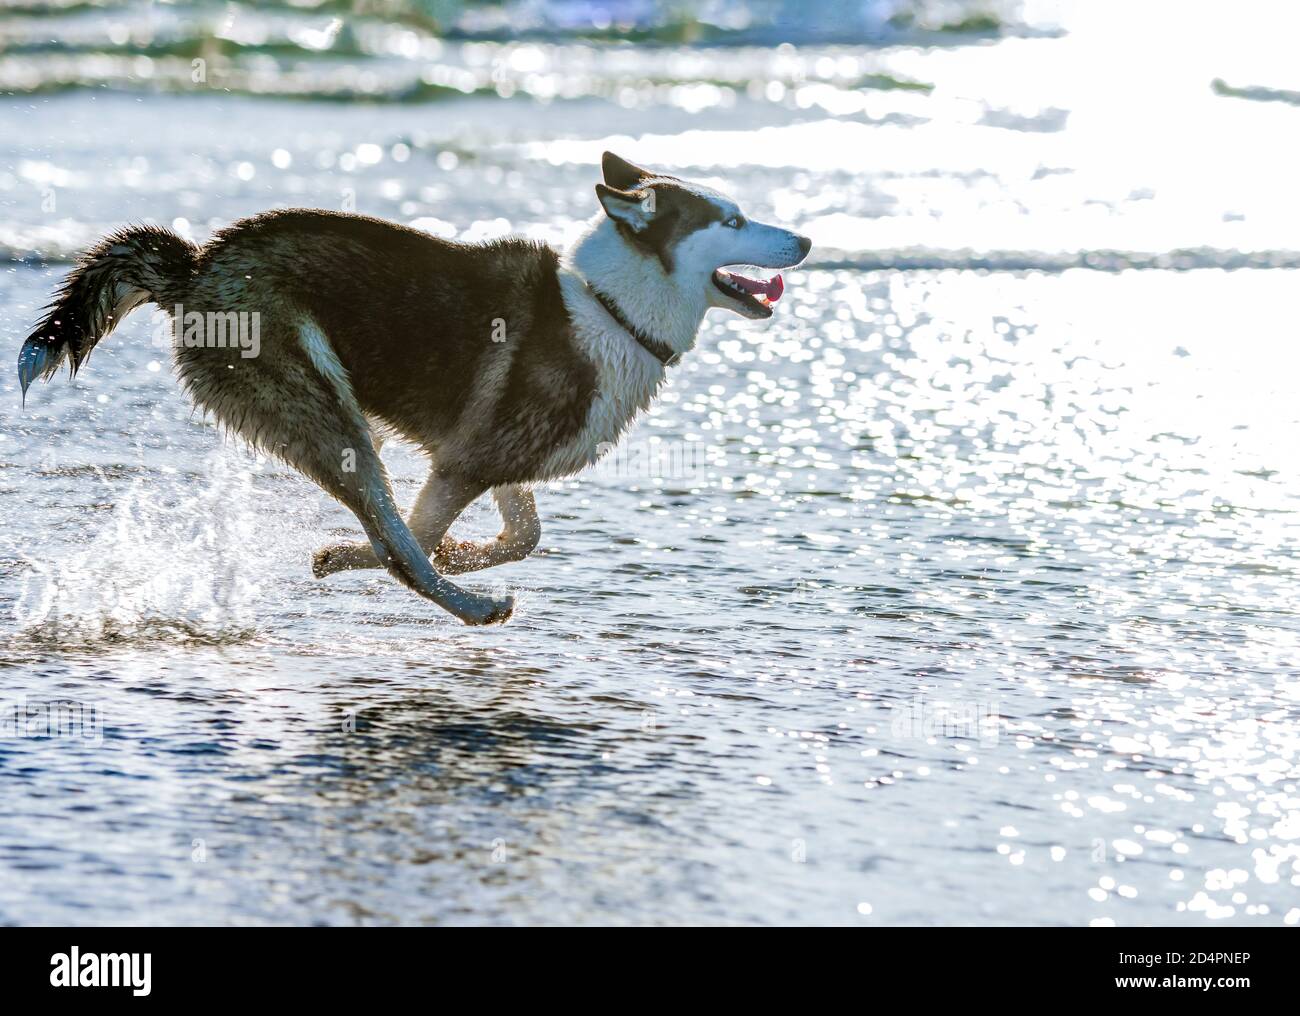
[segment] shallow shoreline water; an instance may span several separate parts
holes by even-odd
[[[73,699],[100,723],[98,739],[19,737],[0,742],[6,801],[0,856],[10,871],[0,910],[12,922],[650,922],[1120,923],[1277,920],[1289,913],[1294,747],[1286,717],[1294,701],[1292,567],[1275,542],[1294,514],[1294,494],[1264,464],[1277,449],[1225,434],[1221,461],[1173,431],[1147,457],[1104,468],[1110,451],[1138,444],[1114,398],[1135,389],[1157,394],[1168,411],[1193,414],[1208,390],[1237,395],[1214,371],[1176,369],[1213,351],[1214,333],[1106,382],[1105,348],[989,332],[964,350],[974,375],[917,325],[895,354],[858,340],[759,361],[767,336],[711,336],[637,435],[706,439],[683,479],[597,474],[541,492],[543,553],[473,582],[520,596],[516,621],[493,631],[464,630],[379,574],[315,583],[306,566],[314,546],[353,527],[344,512],[278,465],[254,460],[196,419],[129,324],[76,381],[38,389],[0,455],[6,518],[41,520],[4,529],[4,609],[20,616],[0,647],[6,703]],[[962,313],[980,288],[1030,291],[1078,284],[1080,302],[1123,290],[1232,294],[1248,276],[1072,275],[1036,280],[956,274],[867,278],[836,277],[903,308],[909,292]],[[417,457],[399,448],[389,454],[404,502],[419,484]],[[850,391],[818,380],[840,356],[872,384]],[[5,305],[36,298],[44,280],[29,270],[6,282]],[[1044,382],[1078,414],[1069,426],[1040,397]],[[1294,285],[1287,273],[1260,273],[1255,291]],[[1258,391],[1241,389],[1243,421],[1260,412]],[[489,533],[492,516],[478,507],[468,530]],[[793,294],[836,284],[810,273]]]

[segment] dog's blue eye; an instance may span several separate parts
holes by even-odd
[[[727,228],[740,229],[745,225],[745,220],[743,216],[736,215],[730,218],[724,224]]]

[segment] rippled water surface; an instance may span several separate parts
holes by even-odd
[[[1200,54],[1143,91],[1120,62],[1102,88],[1091,73],[1099,29],[1086,19],[1059,30],[910,44],[645,49],[621,56],[563,41],[442,53],[443,63],[571,83],[544,98],[482,94],[365,106],[299,98],[74,89],[0,99],[0,321],[13,354],[79,246],[123,220],[154,219],[201,239],[223,222],[274,204],[348,207],[467,239],[517,231],[562,244],[592,210],[596,159],[605,147],[726,188],[757,218],[796,224],[820,245],[766,325],[712,317],[657,405],[608,464],[538,492],[543,547],[526,562],[467,577],[466,585],[515,593],[521,605],[509,626],[468,630],[377,572],[311,579],[310,552],[357,527],[347,512],[279,463],[258,459],[190,410],[142,311],[104,342],[78,378],[33,389],[23,410],[12,375],[0,389],[0,921],[24,923],[1296,923],[1300,918],[1296,542],[1299,496],[1294,302],[1300,251],[1285,138],[1300,114],[1290,103],[1229,96],[1211,82],[1282,87]],[[409,504],[422,478],[413,450],[385,448],[400,499]],[[488,536],[496,517],[478,504],[458,526]],[[53,700],[66,702],[64,736],[43,736]],[[671,81],[644,102],[622,79]],[[1161,144],[1133,144],[1159,119]]]

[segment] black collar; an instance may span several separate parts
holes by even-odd
[[[588,282],[587,288],[612,318],[626,331],[648,352],[658,360],[665,368],[678,364],[681,355],[666,344],[645,333],[629,322],[612,299],[599,291]]]

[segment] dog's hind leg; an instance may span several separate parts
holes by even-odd
[[[430,474],[417,497],[406,523],[426,556],[433,555],[452,523],[470,503],[482,493],[484,488],[456,477],[439,474],[435,468]],[[380,567],[380,562],[370,544],[353,542],[330,545],[316,552],[313,558],[313,574],[320,579],[338,571]]]
[[[437,573],[399,513],[365,419],[356,406],[349,379],[324,336],[312,323],[298,327],[299,347],[308,357],[283,348],[252,362],[236,390],[227,378],[214,377],[200,358],[206,350],[185,351],[178,359],[184,381],[197,401],[250,441],[295,467],[348,507],[361,523],[377,561],[404,584],[471,625],[505,621],[514,609],[511,598],[500,600],[468,592]]]
[[[442,538],[433,561],[442,574],[459,574],[524,559],[535,549],[540,539],[541,527],[532,490],[518,486],[510,485],[494,488],[493,493],[504,523],[503,531],[492,541],[484,543],[454,540],[449,536]]]
[[[483,543],[456,540],[446,534],[453,521],[482,491],[481,487],[455,478],[441,475],[434,471],[425,483],[408,518],[408,525],[426,553],[434,555],[434,565],[441,574],[460,574],[526,558],[540,540],[540,524],[531,490],[512,485],[495,488],[493,493],[504,522],[503,532],[493,541]],[[379,567],[379,562],[370,546],[364,543],[342,543],[323,548],[313,556],[313,574],[323,577],[338,571]]]
[[[358,465],[364,457],[370,460],[358,471],[364,476],[357,488],[337,496],[351,509],[361,522],[377,559],[388,571],[413,590],[430,599],[468,624],[487,624],[507,620],[513,611],[513,599],[509,597],[499,600],[467,591],[446,579],[435,570],[425,550],[400,516],[385,474],[377,456],[371,450],[368,455],[358,455]]]

